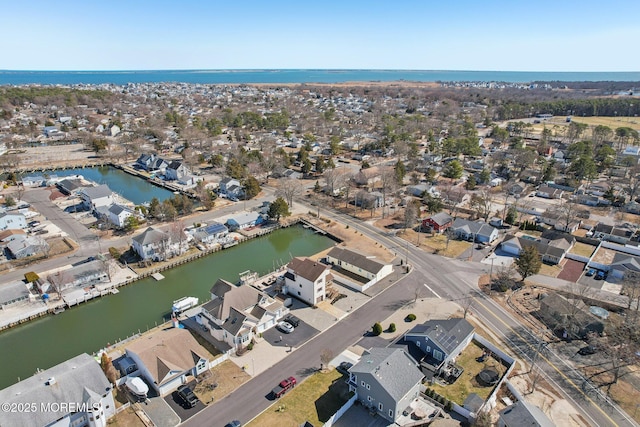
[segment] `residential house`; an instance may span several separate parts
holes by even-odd
[[[511,185],[508,190],[508,193],[513,196],[517,198],[521,197],[526,187],[521,184],[518,183]]]
[[[119,205],[114,203],[108,207],[107,212],[107,218],[109,222],[119,228],[123,228],[127,225],[127,218],[138,215],[134,210],[126,206]]]
[[[31,176],[26,176],[22,178],[21,182],[23,186],[28,187],[37,187],[44,186],[46,182],[46,179],[41,175],[29,175]]]
[[[11,241],[16,239],[18,235],[24,235],[27,233],[22,229],[7,229],[3,231],[0,231],[0,247],[4,247],[5,245]]]
[[[359,401],[366,407],[376,412],[379,416],[392,423],[396,421],[415,399],[419,398],[420,388],[424,375],[417,367],[417,362],[401,348],[372,348],[363,354],[359,362],[349,369],[350,376],[348,383],[350,392],[355,392]]]
[[[171,252],[170,248],[171,242],[170,236],[165,232],[155,229],[152,227],[148,227],[144,232],[132,238],[132,246],[135,252],[139,255],[142,260],[149,260],[158,261],[165,260],[171,257]]]
[[[264,222],[264,218],[260,214],[256,212],[245,212],[236,215],[228,219],[226,224],[231,231],[240,230],[256,226],[261,224]]]
[[[608,225],[603,223],[599,223],[591,230],[592,233],[592,237],[596,239],[618,243],[623,245],[629,243],[634,233],[634,230],[626,227],[621,227]]]
[[[416,345],[424,356],[420,363],[422,369],[431,375],[436,375],[440,373],[443,367],[450,362],[454,362],[456,358],[460,353],[472,340],[474,333],[474,328],[469,322],[461,318],[454,318],[442,320],[430,320],[420,325],[416,326],[404,334],[404,340],[412,343]]]
[[[135,163],[135,166],[148,171],[151,164],[155,157],[155,155],[153,154],[141,154],[138,158]]]
[[[139,372],[156,391],[162,396],[166,395],[181,385],[189,382],[202,373],[208,372],[209,366],[210,353],[198,343],[188,330],[180,328],[159,329],[153,333],[145,335],[127,345],[125,349],[127,357],[133,360],[138,368]]]
[[[15,304],[27,301],[32,297],[30,290],[30,285],[25,284],[23,280],[16,280],[18,281],[3,284],[0,288],[0,311]]]
[[[6,248],[10,255],[16,259],[20,259],[39,254],[44,254],[49,248],[49,246],[44,239],[36,235],[32,236],[20,235],[16,235],[16,237],[7,244]]]
[[[149,172],[155,172],[164,173],[169,163],[160,157],[153,154],[142,154],[136,161],[135,166],[143,169]]]
[[[582,223],[582,220],[576,220],[570,219],[568,225],[566,219],[566,214],[563,213],[556,210],[547,209],[540,217],[541,222],[547,225],[553,226],[555,230],[556,230],[568,233],[573,233],[578,230]]]
[[[229,345],[230,349],[237,350],[249,344],[254,337],[275,326],[278,320],[285,316],[289,311],[281,302],[271,297],[267,294],[249,285],[236,286],[222,279],[218,279],[211,289],[211,300],[202,306],[200,314],[197,318],[200,323],[208,327],[211,334],[214,338]]]
[[[428,194],[433,197],[440,197],[440,193],[437,191],[436,187],[428,184],[418,184],[416,185],[410,186],[407,188],[407,192],[412,195],[416,197],[421,197],[425,194]]]
[[[187,176],[191,173],[188,167],[182,161],[178,160],[174,160],[169,163],[165,170],[164,176],[168,180],[179,180]]]
[[[0,425],[16,427],[47,426],[52,427],[106,427],[108,419],[115,415],[116,407],[112,392],[113,385],[107,379],[100,366],[92,356],[84,353],[48,369],[39,371],[23,380],[0,391],[0,401],[9,408],[30,408],[34,410],[0,411]]]
[[[299,179],[303,178],[303,174],[300,172],[295,171],[291,169],[285,169],[282,173],[282,177],[294,179]]]
[[[94,260],[84,263],[75,265],[70,268],[64,269],[60,269],[55,272],[48,275],[45,281],[39,284],[39,290],[44,293],[48,292],[51,285],[58,292],[76,287],[81,287],[93,285],[100,283],[106,283],[110,281],[108,267],[102,260]]]
[[[392,264],[386,264],[375,260],[371,257],[343,248],[336,246],[327,253],[327,262],[363,278],[367,280],[367,284],[372,285],[376,283],[393,272],[393,268]]]
[[[15,229],[26,229],[27,227],[26,219],[24,215],[20,213],[14,213],[2,212],[0,215],[0,230]]]
[[[604,326],[603,322],[589,311],[589,307],[581,299],[568,299],[558,294],[549,294],[540,300],[540,309],[534,314],[544,322],[548,328],[560,334],[564,337],[579,338],[585,338],[589,332],[594,332],[598,334],[602,334],[604,330]]]
[[[370,167],[372,168],[361,169],[353,178],[354,183],[359,186],[373,188],[377,182],[381,181],[381,170],[377,167]]]
[[[499,412],[498,427],[520,427],[524,426],[531,427],[554,427],[557,425],[549,419],[540,408],[523,400],[520,400],[505,408]]]
[[[440,212],[422,220],[422,227],[431,229],[437,233],[442,233],[452,225],[454,221],[451,216],[443,212]]]
[[[295,257],[288,263],[285,275],[286,293],[295,297],[313,306],[325,299],[326,291],[326,287],[331,284],[330,266],[307,258],[301,258]]]
[[[615,252],[613,259],[609,265],[609,276],[618,279],[623,279],[628,272],[640,273],[640,257],[627,254],[619,252]]]
[[[382,207],[384,198],[381,192],[374,191],[370,192],[364,191],[358,191],[354,197],[354,201],[355,205],[363,208],[364,209],[373,209],[377,208]]]
[[[72,179],[63,179],[59,181],[55,184],[62,193],[66,195],[72,195],[77,193],[80,189],[84,187],[82,180],[78,178]]]
[[[518,236],[510,234],[506,235],[501,245],[501,249],[506,252],[513,255],[518,256],[524,247],[535,246],[541,256],[542,261],[549,264],[559,264],[575,243],[575,238],[569,234],[563,233],[556,233],[554,234],[546,234],[547,237],[536,238],[528,235]]]
[[[471,221],[457,217],[451,226],[452,233],[458,238],[460,239],[484,243],[491,243],[498,238],[499,233],[497,229],[480,220],[476,221]]]
[[[195,240],[202,243],[209,244],[215,243],[224,238],[228,235],[229,230],[226,226],[217,222],[213,222],[205,226],[200,227],[195,230],[193,234]]]
[[[86,187],[79,191],[79,194],[82,199],[85,206],[92,211],[93,211],[100,207],[108,207],[114,203],[114,194],[106,184],[103,184],[95,187]]]
[[[240,181],[236,179],[228,177],[223,179],[222,179],[219,184],[219,193],[227,195],[232,187],[241,187]]]
[[[535,194],[536,196],[551,199],[557,199],[562,197],[563,192],[561,189],[555,188],[550,187],[546,185],[541,185],[537,190]]]

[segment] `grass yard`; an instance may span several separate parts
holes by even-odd
[[[216,366],[210,370],[210,375],[203,381],[196,385],[194,392],[204,404],[208,404],[215,400],[219,400],[229,394],[241,385],[250,379],[249,375],[231,361],[228,360]]]
[[[541,274],[547,276],[553,277],[557,277],[562,270],[560,266],[558,265],[551,265],[543,263],[542,262],[541,268],[538,274]]]
[[[588,257],[590,257],[595,249],[596,249],[594,246],[590,245],[580,242],[576,242],[572,249],[568,252],[578,255]]]
[[[454,258],[458,257],[472,245],[472,242],[450,239],[447,246],[447,238],[445,235],[439,234],[432,235],[428,233],[419,233],[413,230],[407,230],[406,233],[399,233],[398,235],[415,245],[419,242],[420,248],[430,252],[434,252],[447,257]]]
[[[145,427],[145,425],[136,414],[134,409],[130,406],[107,421],[107,426],[114,427]]]
[[[313,375],[278,400],[264,412],[247,425],[251,427],[297,427],[308,421],[315,426],[321,426],[348,400],[349,396],[348,388],[342,375],[336,369],[326,372],[320,372]]]
[[[493,387],[486,387],[479,384],[476,378],[478,373],[487,368],[493,368],[502,376],[507,369],[504,365],[493,357],[488,358],[483,362],[479,362],[475,360],[483,354],[483,348],[473,341],[463,351],[456,359],[456,363],[464,368],[464,371],[454,384],[443,386],[436,384],[429,387],[435,390],[439,394],[456,403],[462,405],[464,401],[470,394],[475,393],[483,399],[487,398],[493,389]]]

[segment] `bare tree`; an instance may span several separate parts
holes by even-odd
[[[488,219],[491,213],[493,198],[493,194],[486,190],[481,190],[478,194],[474,194],[471,198],[470,204],[472,209],[475,210],[476,214],[486,222]]]
[[[404,219],[404,229],[412,228],[419,216],[419,212],[420,202],[417,200],[413,200],[407,204],[405,208]]]
[[[559,214],[559,218],[560,222],[563,227],[563,231],[569,232],[569,227],[576,219],[579,208],[578,203],[572,198],[565,199],[558,205],[557,211]]]
[[[290,178],[280,178],[277,183],[277,189],[275,193],[276,197],[282,197],[287,203],[290,208],[294,207],[293,206],[293,202],[294,198],[298,197],[302,194],[304,190],[303,186],[298,179]]]
[[[635,305],[635,310],[638,311],[640,303],[640,273],[633,271],[627,271],[624,276],[622,282],[622,286],[621,293],[627,296],[628,300],[627,304],[627,308],[630,309]]]
[[[380,172],[380,179],[382,198],[382,217],[385,218],[385,209],[387,202],[387,194],[392,193],[397,186],[397,179],[396,174],[393,168],[389,167],[383,167]]]

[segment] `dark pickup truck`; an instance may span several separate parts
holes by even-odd
[[[186,385],[181,385],[183,386],[178,387],[177,391],[179,396],[188,408],[193,408],[197,404],[199,400],[190,388]]]
[[[277,387],[272,390],[272,392],[275,398],[279,398],[284,395],[284,394],[295,386],[297,381],[294,377],[290,377],[288,378],[283,380],[279,383]]]

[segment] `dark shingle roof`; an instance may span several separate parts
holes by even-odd
[[[474,331],[473,327],[467,320],[460,318],[454,318],[443,320],[430,320],[411,329],[406,335],[411,336],[419,335],[428,337],[442,349],[448,355],[463,341]]]
[[[329,251],[327,255],[332,257],[338,259],[362,269],[364,271],[376,274],[386,265],[351,250],[335,247]]]

